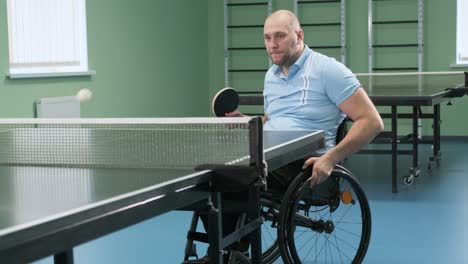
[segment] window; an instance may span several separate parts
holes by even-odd
[[[461,12],[468,10],[468,0],[458,0],[457,3],[457,42],[456,47],[457,45],[456,64],[468,64],[468,16],[467,16]]]
[[[91,74],[88,69],[86,27],[86,21],[85,0],[7,0],[8,29],[9,45],[10,78],[45,76],[78,75]]]

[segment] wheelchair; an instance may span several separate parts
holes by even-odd
[[[347,169],[340,165],[336,165],[328,179],[319,185],[310,186],[311,168],[301,171],[291,182],[284,193],[262,192],[260,199],[261,214],[264,220],[261,227],[262,251],[262,263],[273,263],[281,257],[284,263],[288,264],[301,263],[361,263],[365,256],[370,241],[371,229],[371,213],[366,195],[357,180]],[[189,231],[183,263],[204,263],[202,262],[190,262],[189,257],[197,255],[193,242],[195,240],[206,242],[206,238],[196,237],[189,235],[196,233],[196,224],[198,220],[198,214],[194,213],[191,226]],[[248,258],[236,251],[235,257],[229,257],[228,263],[249,263]],[[338,133],[343,135],[345,126],[341,125]],[[238,226],[241,226],[245,218],[239,217]],[[338,139],[343,137],[338,135]]]
[[[264,192],[261,196],[261,214],[264,220],[262,227],[262,263],[274,263],[278,258],[282,257],[284,263],[361,263],[366,254],[370,239],[371,231],[371,215],[368,201],[363,190],[352,174],[342,166],[337,165],[327,180],[319,185],[311,187],[309,177],[312,169],[307,169],[295,177],[284,194]],[[193,253],[193,240],[188,238],[184,261],[187,261]],[[189,233],[195,231],[199,215],[195,213]],[[240,258],[230,263],[250,263]],[[202,238],[194,240],[204,241]]]
[[[267,198],[262,199],[261,208],[264,221],[262,228],[262,241],[264,245],[262,256],[262,263],[273,263],[281,256],[285,263],[361,263],[367,251],[370,239],[371,229],[371,215],[369,205],[364,192],[353,175],[342,166],[337,165],[327,181],[319,185],[311,187],[309,178],[311,171],[307,170],[301,173],[292,181],[282,199],[280,204]]]

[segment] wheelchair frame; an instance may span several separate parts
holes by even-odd
[[[279,205],[277,195],[274,200],[271,193],[263,193],[260,202],[262,209],[261,215],[266,222],[276,226],[277,230],[277,238],[262,254],[262,263],[273,263],[281,256],[284,262],[289,264],[302,262],[294,241],[294,232],[291,231],[298,227],[304,227],[318,234],[324,233],[329,235],[333,234],[336,222],[319,219],[314,219],[306,214],[298,213],[298,201],[300,201],[300,190],[309,185],[309,176],[312,170],[308,169],[300,173],[290,184]],[[369,205],[364,192],[355,178],[348,170],[338,164],[334,169],[330,177],[340,181],[346,181],[351,187],[356,200],[360,207],[360,212],[362,219],[362,226],[359,243],[354,256],[349,257],[351,263],[361,263],[365,256],[370,241],[371,229],[371,217]],[[191,256],[196,256],[193,245],[193,241],[207,242],[205,235],[200,235],[196,230],[199,215],[194,213],[191,226],[188,232],[184,258],[184,263],[207,263],[205,262],[188,261]],[[233,250],[231,255],[227,258],[228,263],[250,263],[245,255],[241,254],[237,251]],[[340,205],[333,206],[332,203],[344,203],[335,199],[339,198],[339,196],[328,198],[320,201],[334,210]],[[242,226],[245,220],[245,214],[238,220],[238,226]]]

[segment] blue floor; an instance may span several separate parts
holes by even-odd
[[[426,166],[430,151],[430,146],[421,146],[421,158],[422,174],[412,186],[405,186],[399,178],[399,193],[392,194],[390,172],[391,161],[389,155],[355,155],[346,161],[345,165],[355,174],[363,186],[369,199],[372,213],[372,239],[364,263],[379,264],[430,263],[468,263],[468,229],[464,224],[468,222],[468,145],[468,140],[459,139],[442,141],[442,160],[440,165],[428,173]],[[190,222],[191,214],[186,212],[172,212],[80,246],[75,249],[75,263],[180,263],[183,257],[186,231]],[[399,161],[399,176],[405,175],[411,163],[411,156],[400,156]],[[37,263],[52,263],[51,257]],[[199,254],[203,254],[204,250],[199,248]]]
[[[442,160],[440,166],[435,168],[430,173],[426,168],[430,150],[427,146],[423,148],[421,160],[422,174],[418,179],[416,183],[410,186],[399,185],[399,193],[393,195],[390,191],[390,173],[386,170],[390,164],[390,157],[354,156],[350,161],[357,160],[356,164],[369,163],[371,168],[365,171],[364,166],[349,166],[359,178],[365,189],[370,202],[373,218],[372,240],[364,263],[468,263],[468,231],[464,225],[468,220],[468,208],[465,203],[468,197],[468,141],[443,141],[442,148]],[[400,175],[407,175],[407,169],[411,164],[410,155],[399,160]]]

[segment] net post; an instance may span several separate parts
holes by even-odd
[[[263,124],[261,116],[257,116],[252,118],[249,122],[249,141],[250,147],[249,145],[250,159],[249,164],[254,167],[260,169],[260,177],[262,186],[266,189],[266,172],[265,174],[266,165],[264,162],[263,139]]]
[[[262,165],[263,161],[263,131],[262,122],[260,117],[253,117],[249,122],[249,140],[250,144],[249,148],[250,154],[250,165],[259,167]]]
[[[468,72],[464,72],[465,87],[468,87]]]
[[[262,219],[261,222],[263,222],[262,216],[260,214],[260,189],[266,189],[266,178],[267,174],[266,169],[266,165],[264,161],[263,136],[263,124],[261,116],[256,116],[249,121],[249,138],[250,166],[255,166],[259,179],[260,180],[249,187],[249,205],[248,216],[250,220],[258,219]],[[259,224],[253,232],[248,236],[251,243],[251,259],[252,263],[260,263],[262,254],[261,237],[261,224]]]

